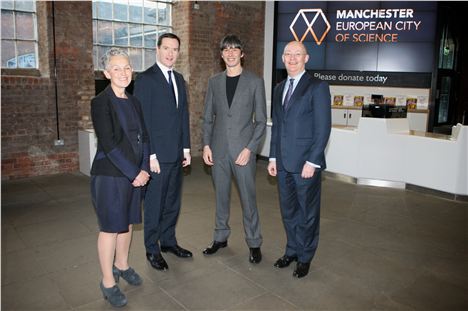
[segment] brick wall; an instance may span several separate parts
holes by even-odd
[[[61,138],[66,142],[64,146],[54,146],[57,135],[55,89],[53,75],[52,2],[37,2],[37,8],[39,43],[39,70],[2,70],[1,85],[2,157],[2,180],[75,171],[78,171],[78,141],[77,132],[79,128],[89,127],[89,102],[94,93],[94,79],[92,65],[92,43],[91,2],[54,2],[55,12],[58,88],[59,129]]]
[[[56,120],[55,89],[53,75],[52,2],[37,2],[40,70],[2,70],[1,84],[2,158],[2,180],[75,171],[78,171],[78,129],[91,128],[89,104],[95,93],[92,54],[92,5],[90,1],[55,1],[56,49],[57,60],[59,123],[60,138],[64,140],[65,145],[57,147],[53,143],[57,137]],[[223,36],[230,33],[238,35],[246,44],[244,67],[262,76],[263,60],[264,2],[198,2],[200,9],[194,9],[194,2],[178,1],[174,3],[173,18],[174,32],[178,34],[182,40],[180,57],[176,68],[183,73],[188,85],[192,148],[193,155],[200,155],[201,151],[202,116],[208,77],[225,69],[218,50],[219,42]]]
[[[182,43],[180,59],[176,65],[179,70],[183,73],[188,83],[190,102],[190,114],[192,149],[192,155],[200,155],[202,148],[202,117],[206,90],[209,77],[224,70],[224,63],[220,57],[219,42],[227,34],[237,34],[245,44],[244,68],[252,71],[263,77],[264,27],[264,2],[206,2],[202,1],[198,2],[199,8],[194,9],[194,2],[181,2],[175,3],[173,18],[174,31],[181,37]]]

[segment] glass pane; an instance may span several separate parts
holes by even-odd
[[[129,43],[128,38],[129,40],[128,31],[128,24],[124,23],[120,23],[114,22],[114,44],[117,45],[124,46],[128,46]]]
[[[36,68],[36,44],[35,42],[23,41],[17,41],[18,61],[18,68]]]
[[[149,26],[145,25],[144,28],[144,46],[148,48],[156,48],[156,26]]]
[[[13,21],[14,19],[13,12],[9,11],[3,11],[2,9],[1,16],[1,24],[2,26],[1,35],[3,39],[14,39],[14,25]]]
[[[29,13],[24,13],[16,12],[16,33],[17,39],[33,40],[35,39],[34,18],[33,14]]]
[[[456,44],[453,38],[452,33],[446,26],[443,31],[442,38],[440,43],[439,60],[439,68],[449,69],[453,69],[454,67],[455,56]]]
[[[98,63],[97,50],[98,48],[99,47],[95,46],[93,48],[93,64],[94,70],[98,70],[99,69],[98,67]]]
[[[98,13],[98,18],[103,19],[107,19],[111,20],[112,18],[112,5],[111,1],[107,0],[101,0],[97,3]]]
[[[448,120],[448,116],[450,100],[451,82],[451,77],[443,77],[441,80],[440,96],[439,101],[438,122],[439,123],[446,123]]]
[[[157,3],[155,2],[145,0],[144,3],[144,22],[150,24],[156,24],[156,17]]]
[[[114,0],[114,20],[127,21],[128,19],[128,15],[127,8],[128,1],[124,0]]]
[[[158,3],[158,23],[162,25],[170,25],[170,5],[166,3]]]
[[[19,0],[15,1],[15,10],[26,11],[31,12],[35,12],[35,1],[30,1],[32,0],[26,1],[17,1]]]
[[[3,9],[14,9],[13,1],[5,1],[1,0],[0,2],[2,10]]]
[[[142,0],[132,0],[130,1],[129,12],[129,20],[132,22],[142,23],[142,10],[143,6],[142,4]]]
[[[15,46],[14,41],[6,40],[2,40],[1,48],[2,68],[16,68],[16,67]]]
[[[106,51],[112,47],[108,46],[99,46],[98,48],[98,52],[97,59],[99,63],[99,69],[103,70],[104,68],[103,64],[102,63],[102,58],[104,54],[105,56]]]
[[[170,32],[170,28],[166,27],[160,27],[159,26],[158,31],[157,33],[158,37],[165,33],[166,33]]]
[[[97,42],[97,21],[93,20],[93,44],[96,44]]]
[[[107,44],[111,45],[112,43],[112,23],[110,22],[98,21],[98,27],[97,31],[98,43],[101,44]]]
[[[156,61],[156,50],[154,49],[145,49],[144,52],[144,68],[148,68],[153,65]]]
[[[96,0],[93,0],[92,3],[92,18],[95,19],[97,18],[97,5]]]
[[[142,49],[130,48],[129,51],[130,61],[132,65],[134,71],[142,71]]]
[[[142,31],[143,27],[140,25],[129,24],[130,38],[130,45],[133,46],[138,47],[142,47],[143,32]]]

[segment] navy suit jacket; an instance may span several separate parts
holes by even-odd
[[[119,116],[112,103],[113,91],[109,85],[106,89],[91,100],[91,113],[93,124],[98,141],[97,150],[92,166],[91,171],[91,175],[102,175],[109,176],[126,177],[132,182],[142,169],[149,172],[149,140],[147,132],[145,128],[140,104],[137,99],[127,92],[127,96],[136,109],[142,129],[142,144],[143,152],[140,159],[136,156],[125,130],[126,126],[126,120]]]
[[[312,77],[306,72],[301,78],[294,91],[291,97],[288,109],[285,111],[282,105],[282,96],[286,80],[277,85],[274,90],[272,110],[272,120],[273,124],[272,129],[270,149],[270,158],[276,158],[277,169],[281,170],[283,169],[292,173],[301,173],[306,160],[320,166],[322,170],[326,168],[326,164],[324,152],[331,132],[331,107],[329,87],[327,83],[316,79]]]
[[[156,63],[144,72],[137,75],[134,87],[134,94],[140,101],[142,105],[144,119],[150,138],[150,154],[156,154],[157,158],[160,163],[174,163],[183,159],[183,148],[190,148],[189,118],[187,97],[185,81],[182,75],[175,71],[173,71],[178,90],[178,108],[176,105],[169,84],[158,65]]]

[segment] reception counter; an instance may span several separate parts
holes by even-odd
[[[80,172],[90,177],[90,172],[93,160],[96,153],[97,147],[97,139],[95,133],[93,129],[88,129],[84,130],[78,130],[79,154],[79,166]]]
[[[406,188],[414,186],[440,191],[457,196],[468,196],[468,127],[460,125],[454,127],[452,135],[440,135],[409,130],[408,119],[383,119],[362,117],[357,127],[333,126],[330,139],[326,151],[327,171],[355,178],[358,184],[379,185]]]

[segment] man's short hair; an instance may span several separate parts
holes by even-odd
[[[243,53],[244,47],[244,45],[242,41],[235,35],[230,34],[228,35],[227,35],[221,40],[220,45],[220,50],[223,51],[224,49],[233,48],[239,48]]]
[[[166,38],[176,39],[178,41],[179,47],[180,49],[180,38],[176,35],[172,33],[165,33],[160,36],[159,37],[157,43],[157,47],[159,48],[161,46],[162,42],[163,39]]]

